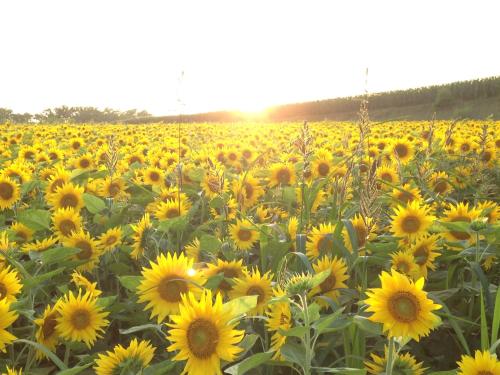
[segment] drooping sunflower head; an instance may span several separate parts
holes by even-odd
[[[226,309],[222,303],[222,296],[218,293],[213,302],[211,291],[204,291],[198,300],[193,293],[183,295],[179,308],[179,315],[170,316],[172,323],[166,324],[170,327],[168,339],[172,344],[166,349],[170,352],[178,351],[173,359],[177,361],[186,361],[185,372],[194,375],[214,375],[221,374],[221,360],[232,362],[242,350],[236,345],[243,339],[244,331],[235,330],[235,323],[230,322],[233,316],[230,310]]]
[[[54,209],[65,208],[72,208],[78,212],[84,205],[83,198],[84,188],[77,185],[73,185],[72,183],[65,183],[56,189],[55,193],[51,194],[48,198],[48,202]]]
[[[59,341],[59,337],[56,329],[58,313],[56,307],[48,305],[45,309],[42,315],[38,318],[33,321],[37,327],[35,335],[36,341],[41,344],[45,346],[52,351],[55,351],[56,346]],[[40,360],[41,359],[46,358],[46,354],[38,349],[36,353],[36,358]]]
[[[54,237],[47,237],[47,238],[40,240],[34,240],[36,241],[30,243],[26,243],[22,246],[21,250],[26,253],[31,251],[38,252],[43,252],[55,246],[58,242],[58,238]]]
[[[280,360],[284,359],[279,349],[286,343],[287,337],[281,334],[278,330],[289,330],[293,324],[292,314],[289,299],[285,297],[285,292],[280,288],[278,287],[273,291],[274,297],[281,298],[280,302],[270,304],[266,312],[268,319],[266,322],[266,327],[268,331],[273,332],[271,339],[271,344],[270,348],[275,352],[273,359]]]
[[[328,223],[323,223],[318,226],[313,228],[307,236],[306,253],[309,258],[316,258],[323,254],[329,255],[333,249],[333,236],[334,228],[332,224]]]
[[[480,213],[481,218],[482,217],[486,217],[489,224],[496,224],[498,219],[500,216],[500,205],[492,201],[484,201],[479,203],[478,202],[476,209],[481,212]]]
[[[257,306],[248,313],[252,315],[259,315],[263,314],[267,306],[267,303],[272,296],[272,289],[271,284],[273,276],[270,272],[268,272],[262,275],[258,269],[255,269],[250,272],[244,273],[243,277],[235,279],[235,282],[233,288],[229,294],[231,298],[236,298],[244,296],[249,296],[256,295],[257,297]]]
[[[151,268],[143,268],[142,273],[142,279],[137,291],[139,298],[139,302],[146,302],[145,310],[151,309],[151,318],[157,317],[158,322],[164,321],[167,315],[178,313],[182,295],[189,292],[198,293],[205,280],[200,273],[193,269],[193,259],[187,258],[182,252],[180,255],[168,253],[167,256],[160,254],[155,262],[150,262]]]
[[[9,177],[0,175],[0,211],[11,208],[15,203],[19,201],[21,197],[20,194],[20,188],[19,184]]]
[[[440,323],[439,318],[432,311],[440,309],[441,306],[436,304],[428,298],[426,292],[423,291],[424,279],[422,278],[415,282],[404,275],[392,270],[390,274],[384,271],[380,274],[381,288],[373,288],[367,291],[368,299],[365,301],[368,306],[367,311],[374,313],[368,319],[383,324],[383,330],[390,337],[406,337],[419,341],[420,337],[425,336]]]
[[[100,353],[97,360],[96,358],[94,369],[97,375],[113,375],[124,371],[128,371],[133,374],[140,373],[147,367],[153,358],[155,350],[149,341],[132,339],[128,347],[124,347],[120,344],[115,346],[112,351],[108,351],[104,354]]]
[[[234,242],[239,250],[250,250],[255,243],[259,240],[259,233],[254,224],[252,224],[247,218],[242,220],[237,220],[236,224],[231,225],[229,229],[231,237]]]
[[[74,271],[71,276],[72,276],[72,282],[79,288],[83,288],[86,292],[90,293],[92,297],[97,297],[102,294],[102,290],[101,292],[97,287],[97,282],[92,282],[89,280],[79,272],[78,271]]]
[[[32,240],[34,231],[30,229],[30,228],[23,224],[19,222],[18,222],[11,224],[10,230],[14,233],[16,241],[20,244],[23,244]]]
[[[81,289],[76,297],[71,291],[62,298],[56,306],[58,316],[56,319],[57,323],[56,328],[57,334],[68,341],[83,342],[90,348],[98,338],[100,338],[105,328],[110,322],[105,318],[109,313],[103,310],[103,308],[98,306],[96,298],[92,296],[90,292],[82,294]]]
[[[405,238],[412,240],[417,239],[426,233],[435,218],[430,212],[430,208],[425,205],[421,205],[419,201],[414,201],[405,206],[407,207],[401,206],[397,207],[393,216],[391,216],[392,221],[391,226],[391,230],[395,236]]]
[[[151,234],[153,227],[151,222],[149,213],[146,213],[137,224],[131,226],[134,233],[133,238],[134,242],[133,245],[133,249],[131,253],[131,258],[138,259],[143,254],[146,249],[148,245],[148,239]]]
[[[460,361],[457,363],[459,366],[458,371],[458,375],[496,375],[500,374],[500,362],[494,353],[493,355],[487,351],[482,351],[476,350],[473,357],[465,355],[462,356]]]
[[[356,238],[358,249],[364,248],[367,242],[374,237],[373,233],[376,229],[376,225],[372,217],[367,217],[363,218],[361,215],[357,214],[350,220],[356,234]],[[353,248],[351,238],[349,234],[348,229],[344,226],[342,233],[347,249],[352,252]]]

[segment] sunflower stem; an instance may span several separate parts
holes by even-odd
[[[312,352],[311,341],[311,332],[309,312],[308,309],[307,296],[304,292],[304,294],[300,296],[304,317],[304,325],[306,329],[304,337],[305,355],[305,361],[303,369],[304,371],[304,375],[311,375],[311,362],[312,358],[311,356]]]
[[[388,351],[386,367],[386,375],[392,375],[392,373],[394,362],[394,338],[390,336],[388,344]]]

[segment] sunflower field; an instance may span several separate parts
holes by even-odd
[[[115,125],[0,125],[0,374],[122,375],[191,374],[360,374],[415,375],[428,374],[499,375],[500,325],[500,226],[499,185],[500,122],[489,121],[371,122],[363,110],[358,122]]]

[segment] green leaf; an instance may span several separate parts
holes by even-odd
[[[455,375],[457,374],[456,370],[449,370],[447,371],[440,371],[428,373],[428,375]]]
[[[78,374],[82,372],[93,365],[93,363],[92,362],[85,365],[80,366],[76,366],[70,369],[62,370],[64,371],[57,372],[57,375],[73,375]]]
[[[491,343],[495,343],[497,340],[499,332],[500,326],[500,287],[497,287],[497,291],[495,300],[495,304],[493,318],[492,322]]]
[[[49,264],[58,263],[63,261],[80,252],[82,250],[78,248],[57,247],[45,251],[40,254],[40,258],[41,262],[45,264]],[[39,253],[34,253],[35,255]]]
[[[83,196],[83,200],[88,211],[94,214],[98,213],[105,209],[107,207],[106,206],[105,202],[101,199],[93,195],[84,192]]]
[[[171,370],[175,367],[176,363],[177,362],[166,360],[159,363],[146,367],[143,371],[143,375],[150,375],[167,374],[171,373]]]
[[[66,370],[67,366],[58,358],[56,354],[51,351],[45,346],[39,343],[24,339],[18,339],[14,342],[17,343],[24,343],[30,345],[34,347],[38,350],[42,352],[61,370]]]
[[[481,330],[480,334],[481,340],[481,349],[484,351],[488,350],[490,345],[489,346],[488,333],[488,329],[485,310],[484,295],[483,291],[481,288],[480,299],[480,318]]]
[[[298,327],[294,327],[287,330],[279,329],[278,331],[281,335],[289,337],[297,337],[301,338],[304,337],[305,333],[307,332],[307,328],[303,326],[296,326]]]
[[[228,374],[235,375],[242,375],[246,373],[250,370],[255,368],[265,363],[271,359],[274,353],[275,352],[264,352],[255,354],[232,366],[223,371]]]
[[[287,342],[281,347],[280,351],[282,355],[287,361],[298,364],[303,368],[305,364],[305,351],[302,345],[298,345],[291,342]]]
[[[141,276],[120,276],[119,278],[118,276],[121,285],[127,289],[132,292],[136,292],[137,287],[139,286],[142,278]]]
[[[331,273],[331,269],[327,269],[327,270],[321,272],[313,276],[311,280],[312,284],[312,288],[319,286],[322,283],[329,277]]]
[[[333,313],[323,317],[314,323],[313,326],[314,330],[316,331],[316,335],[319,335],[331,326],[333,322],[337,320],[342,313],[344,309],[345,308],[340,308],[342,309],[339,309]]]
[[[216,237],[212,235],[206,234],[200,237],[200,249],[207,252],[212,253],[217,253],[221,248],[222,244],[220,240]]]
[[[367,318],[362,316],[357,315],[353,317],[353,321],[359,328],[365,332],[378,336],[382,335],[382,325],[371,321]]]
[[[65,267],[61,267],[57,269],[50,272],[49,272],[25,279],[24,278],[23,284],[24,288],[28,289],[33,287],[38,286],[45,281],[51,279],[55,276],[61,274],[65,269]]]
[[[312,368],[315,372],[322,373],[329,373],[346,374],[359,375],[363,375],[367,374],[365,369],[347,368],[348,367],[340,368],[339,368],[317,367]]]
[[[174,218],[160,221],[158,225],[158,230],[164,232],[171,230],[178,232],[180,232],[184,231],[188,223],[188,219],[186,215]]]
[[[258,295],[253,295],[251,296],[247,296],[239,297],[228,302],[223,305],[224,311],[231,311],[231,314],[236,317],[246,313],[257,306]]]
[[[220,273],[210,277],[204,285],[204,288],[215,290],[220,284],[224,279],[224,274],[222,273]]]
[[[46,210],[34,209],[30,209],[23,211],[19,212],[18,217],[18,221],[32,229],[36,231],[41,230],[50,229],[51,216],[50,212]]]
[[[141,331],[150,330],[155,330],[162,333],[162,325],[156,324],[144,324],[142,325],[136,326],[126,329],[121,329],[119,330],[120,334],[126,335],[137,332]]]

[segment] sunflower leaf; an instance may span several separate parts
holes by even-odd
[[[231,311],[232,316],[239,316],[244,314],[251,310],[257,306],[258,296],[256,295],[249,296],[243,296],[232,300],[228,302],[223,305],[225,311]]]
[[[106,206],[105,202],[101,199],[95,196],[90,194],[84,193],[83,196],[83,200],[85,204],[85,206],[93,215],[102,211],[106,208]]]
[[[223,371],[228,374],[235,375],[241,375],[246,373],[250,370],[255,368],[265,363],[271,359],[274,353],[275,352],[264,352],[255,354],[232,366]]]

